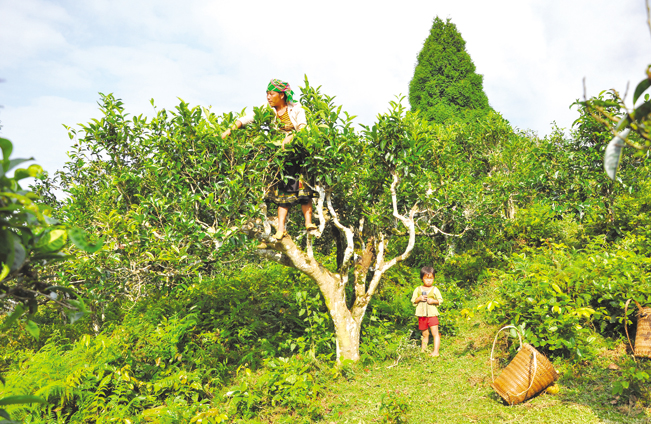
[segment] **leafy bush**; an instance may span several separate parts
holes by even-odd
[[[2,152],[2,160],[0,164],[0,313],[8,315],[2,320],[0,331],[7,330],[18,322],[20,327],[25,330],[35,339],[40,338],[40,329],[34,317],[40,306],[54,303],[67,314],[71,322],[75,322],[86,313],[85,304],[70,287],[47,283],[47,278],[40,277],[38,272],[44,264],[65,259],[63,251],[71,240],[78,248],[91,253],[102,247],[101,241],[95,244],[89,243],[83,230],[62,223],[52,217],[52,208],[38,201],[39,196],[28,190],[23,190],[19,184],[20,180],[30,177],[40,178],[44,172],[39,165],[33,164],[26,169],[14,167],[34,159],[9,159],[13,150],[13,145],[8,139],[0,138],[0,148]],[[42,403],[43,399],[23,393],[23,394],[0,398],[0,406],[19,404]],[[5,409],[0,408],[0,416],[10,421],[10,417]],[[7,174],[14,169],[13,176]],[[0,382],[5,383],[0,376]]]
[[[535,202],[528,207],[517,210],[516,218],[510,222],[507,222],[504,227],[504,233],[505,237],[510,238],[523,245],[532,246],[539,246],[547,241],[558,243],[562,243],[569,246],[578,246],[581,239],[582,227],[576,220],[574,214],[567,214],[564,208],[560,208],[552,204]]]
[[[8,390],[12,393],[34,393],[48,400],[49,406],[15,408],[17,416],[32,416],[33,422],[47,422],[56,418],[68,422],[82,422],[92,415],[101,413],[108,418],[156,417],[161,422],[190,422],[193,418],[217,421],[229,411],[221,400],[213,398],[215,392],[229,382],[237,367],[259,369],[260,381],[250,390],[241,390],[252,394],[236,411],[251,411],[264,407],[287,407],[285,401],[272,400],[277,393],[296,392],[297,399],[286,400],[297,404],[320,391],[313,357],[329,358],[332,340],[332,325],[315,288],[284,267],[276,265],[263,269],[253,266],[243,268],[233,275],[226,274],[219,280],[206,280],[175,290],[174,295],[163,298],[148,297],[134,304],[127,304],[121,322],[112,321],[96,336],[88,334],[72,340],[60,337],[61,323],[50,323],[45,327],[54,329],[38,351],[20,354],[21,342],[1,347],[0,352],[8,354],[4,366],[8,371]],[[290,358],[289,364],[273,358],[284,353],[301,353]],[[291,385],[278,381],[293,374],[301,378]]]
[[[397,392],[392,392],[390,391],[382,396],[380,408],[380,412],[383,423],[394,424],[403,424],[408,422],[406,415],[409,409],[409,406],[402,395]]]
[[[513,256],[510,271],[494,271],[493,278],[500,279],[503,283],[499,288],[498,307],[494,309],[498,318],[514,325],[526,324],[527,340],[533,345],[552,354],[569,355],[573,360],[580,361],[590,357],[593,352],[590,345],[595,340],[593,333],[598,332],[606,336],[618,337],[622,334],[625,317],[623,312],[626,299],[633,298],[645,304],[651,303],[651,287],[647,277],[651,262],[648,257],[638,255],[628,250],[605,250],[600,238],[596,238],[584,251],[553,243],[536,249],[529,249]]]
[[[651,362],[647,360],[641,360],[638,362],[628,359],[626,364],[622,367],[621,376],[613,385],[613,395],[620,395],[625,394],[645,397],[647,401],[651,400]]]
[[[93,245],[89,243],[83,230],[67,225],[52,217],[52,208],[38,201],[39,197],[35,193],[21,188],[18,181],[30,177],[42,177],[43,171],[39,165],[33,164],[26,169],[20,168],[14,169],[17,165],[34,159],[9,159],[14,147],[8,139],[0,138],[0,147],[3,154],[0,169],[0,312],[9,314],[3,322],[2,329],[7,329],[25,315],[25,328],[34,338],[38,338],[40,331],[33,318],[39,306],[48,303],[53,303],[65,310],[72,323],[84,315],[85,309],[83,301],[79,299],[71,288],[47,283],[47,279],[40,278],[38,271],[44,263],[59,261],[67,257],[63,252],[70,240],[79,248],[91,253],[102,247],[101,241]],[[14,170],[13,176],[7,175],[10,170]]]
[[[318,399],[322,392],[322,388],[318,381],[320,369],[318,362],[308,356],[300,355],[295,355],[288,358],[280,357],[265,360],[264,366],[254,375],[249,368],[242,367],[244,381],[233,390],[226,393],[226,398],[230,400],[230,406],[234,414],[249,418],[272,410],[279,407],[294,411],[300,411],[300,416],[295,417],[311,422],[320,416],[322,412]]]
[[[150,406],[168,403],[176,405],[180,402],[186,407],[191,404],[206,403],[210,387],[221,382],[210,377],[212,373],[196,370],[191,352],[178,348],[192,326],[193,315],[183,317],[173,317],[157,326],[144,322],[121,328],[108,335],[101,334],[95,337],[86,336],[69,347],[59,346],[51,342],[23,363],[20,369],[8,374],[8,389],[17,393],[35,390],[35,394],[47,400],[49,405],[43,407],[21,408],[18,415],[31,416],[34,422],[47,422],[51,419],[64,419],[68,422],[86,422],[92,417],[101,416],[107,420],[111,418],[119,419],[137,416]],[[190,419],[193,409],[189,409],[185,418]]]

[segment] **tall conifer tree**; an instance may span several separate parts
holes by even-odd
[[[447,123],[455,121],[467,121],[484,115],[491,110],[487,97],[483,90],[483,76],[476,73],[476,68],[465,48],[465,42],[454,24],[448,19],[444,23],[440,18],[436,17],[422,49],[418,56],[413,79],[410,83],[409,94],[409,100],[413,110],[420,110],[423,117],[430,121],[438,123]]]

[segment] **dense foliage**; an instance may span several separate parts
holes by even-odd
[[[69,131],[76,142],[66,169],[43,187],[60,185],[69,195],[53,212],[60,223],[79,225],[105,237],[104,247],[93,254],[73,249],[71,259],[45,268],[57,286],[80,293],[89,312],[74,327],[66,326],[55,309],[42,308],[29,319],[40,327],[40,339],[16,331],[0,335],[0,371],[8,376],[5,393],[41,396],[49,404],[14,408],[12,414],[31,422],[80,422],[129,419],[133,422],[222,422],[283,413],[291,421],[317,421],[325,412],[320,402],[327,381],[350,377],[347,361],[335,366],[334,326],[322,293],[306,274],[253,256],[255,237],[238,229],[255,226],[265,217],[264,192],[293,149],[307,151],[306,164],[331,197],[334,214],[356,230],[355,254],[362,257],[368,239],[387,237],[389,256],[404,251],[410,237],[390,212],[392,200],[387,180],[398,174],[397,203],[401,213],[418,201],[417,236],[411,256],[386,273],[364,319],[360,350],[362,364],[399,359],[403,342],[413,336],[413,307],[409,301],[421,265],[436,265],[437,283],[445,299],[441,328],[445,337],[459,335],[458,314],[469,314],[476,290],[488,287],[490,301],[482,305],[496,323],[523,327],[526,340],[551,357],[583,365],[622,341],[624,324],[634,327],[634,310],[624,317],[623,305],[628,297],[649,305],[649,202],[650,184],[646,156],[623,156],[616,183],[603,174],[602,155],[610,136],[586,103],[577,103],[579,118],[568,136],[559,129],[546,138],[515,130],[497,113],[489,111],[471,123],[430,124],[395,101],[373,124],[356,131],[351,118],[327,96],[306,82],[301,94],[310,125],[288,150],[279,150],[269,108],[255,108],[256,124],[224,140],[218,135],[237,118],[181,103],[174,111],[160,110],[153,119],[125,114],[123,102],[108,94],[99,100],[104,117]],[[330,225],[314,243],[314,255],[327,269],[340,270],[342,234]],[[617,393],[643,394],[649,379],[648,363],[630,364],[622,371]],[[400,422],[407,409],[402,397],[388,394],[381,403],[384,421]],[[287,228],[303,249],[309,242],[298,230],[302,221],[295,211]],[[355,301],[356,287],[346,285],[348,303]]]
[[[418,56],[413,78],[410,83],[409,90],[409,101],[413,110],[419,110],[422,116],[429,121],[437,123],[449,123],[457,121],[470,121],[487,114],[491,109],[486,95],[483,90],[483,77],[475,72],[476,68],[469,54],[466,50],[464,41],[455,24],[448,18],[445,22],[436,16],[429,34]]]
[[[35,317],[40,305],[55,304],[66,313],[73,323],[85,314],[84,302],[69,288],[48,284],[49,277],[38,275],[42,265],[63,259],[65,256],[62,251],[68,244],[68,238],[85,251],[92,252],[101,247],[101,243],[93,245],[88,242],[83,231],[78,228],[68,226],[51,217],[52,208],[38,201],[38,196],[31,191],[22,189],[18,181],[28,177],[41,177],[43,170],[39,165],[33,164],[26,169],[14,167],[34,159],[10,159],[14,145],[8,139],[0,138],[0,147],[3,154],[0,173],[0,311],[8,315],[0,327],[0,331],[6,331],[17,323],[36,339],[41,333]],[[14,395],[0,399],[0,406],[18,404],[44,402],[41,398],[28,395]],[[4,409],[0,408],[0,416],[9,420],[10,416]],[[13,170],[13,175],[8,174]]]
[[[645,93],[651,86],[651,64],[646,69],[646,77],[637,84],[633,94],[632,107],[627,107],[625,97],[621,96],[617,90],[612,89],[607,92],[607,98],[604,98],[604,91],[599,96],[577,103],[584,106],[594,120],[598,122],[602,132],[606,132],[614,136],[606,148],[604,159],[604,168],[609,177],[614,180],[620,163],[622,154],[625,147],[633,147],[637,157],[647,155],[651,146],[651,101],[649,93]],[[638,100],[642,100],[641,104],[634,106]]]

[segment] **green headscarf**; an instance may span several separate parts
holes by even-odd
[[[288,103],[294,103],[293,97],[294,93],[291,89],[288,83],[277,79],[273,79],[268,83],[267,91],[274,91],[286,94],[286,98]]]

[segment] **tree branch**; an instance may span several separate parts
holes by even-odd
[[[315,190],[319,193],[319,197],[317,201],[316,208],[316,215],[319,220],[319,226],[318,231],[314,234],[318,237],[321,236],[325,228],[327,221],[323,212],[324,203],[326,195],[325,190],[321,185],[316,185]]]
[[[353,257],[354,249],[354,234],[352,229],[345,226],[340,223],[337,215],[332,205],[331,193],[327,193],[326,197],[326,201],[328,209],[332,217],[334,225],[342,232],[346,235],[347,246],[346,247],[343,262],[342,260],[341,273],[342,281],[347,281],[347,271],[350,265],[351,258]]]
[[[355,286],[356,300],[364,296],[366,291],[366,277],[374,255],[374,241],[372,237],[368,242],[364,251],[361,257],[355,266],[354,277],[355,275]]]
[[[318,185],[314,189],[319,193],[319,197],[315,208],[316,215],[319,220],[319,226],[317,232],[307,233],[306,248],[307,254],[309,258],[313,258],[313,237],[320,237],[325,229],[326,219],[323,210],[325,195],[325,190],[322,186]]]
[[[441,234],[452,237],[459,237],[463,236],[468,229],[470,229],[470,227],[466,226],[462,232],[457,234],[446,233],[433,224],[428,224],[428,226],[434,229],[434,232],[432,233],[424,231],[417,225],[416,226],[419,230],[418,234],[421,235],[429,237],[435,236],[439,234]]]
[[[285,266],[295,268],[295,267],[291,260],[289,256],[277,251],[269,249],[258,249],[255,253],[262,257],[273,261]]]
[[[408,217],[399,214],[397,204],[397,195],[396,188],[400,180],[395,173],[392,173],[393,177],[393,181],[391,185],[391,191],[393,207],[393,215],[403,223],[409,232],[409,239],[408,244],[403,253],[395,257],[388,262],[384,263],[384,251],[386,242],[383,237],[379,244],[375,271],[367,292],[369,298],[373,296],[378,286],[382,276],[386,271],[399,262],[404,261],[410,254],[415,244],[415,223],[414,218],[418,210],[417,203],[412,206]]]

